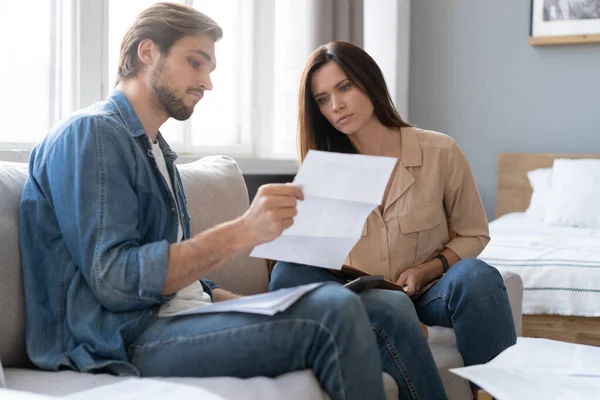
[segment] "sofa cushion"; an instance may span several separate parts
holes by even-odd
[[[249,208],[249,201],[247,189],[241,172],[236,162],[231,158],[224,156],[210,156],[191,163],[178,165],[183,182],[187,198],[188,209],[191,219],[191,231],[193,235],[221,223],[232,220],[242,215]],[[268,287],[268,272],[265,260],[249,257],[249,251],[245,251],[228,261],[209,276],[221,286],[236,293],[245,294],[255,294],[265,292]]]
[[[301,400],[306,399],[322,399],[326,398],[311,370],[303,370],[282,375],[276,378],[259,377],[243,379],[228,377],[206,378],[168,378],[167,381],[197,386],[228,399],[260,400],[291,399]],[[19,369],[7,369],[6,373],[7,387],[12,389],[54,396],[64,396],[80,392],[84,390],[106,385],[128,379],[136,379],[129,377],[120,377],[104,374],[93,374],[70,371],[51,372]]]
[[[30,365],[26,355],[25,344],[25,311],[21,264],[18,237],[18,214],[21,195],[23,187],[28,175],[27,164],[19,163],[0,162],[0,291],[1,295],[0,308],[0,357],[5,367]]]
[[[326,400],[330,398],[322,390],[312,371],[308,370],[300,370],[281,375],[275,378],[257,377],[246,379],[227,377],[197,378],[154,378],[201,387],[226,399],[260,400],[281,399],[291,400],[320,399]],[[72,371],[49,372],[24,369],[7,369],[6,374],[7,387],[17,390],[55,396],[66,396],[88,389],[118,382],[132,377],[120,377],[104,374],[79,373]],[[389,400],[398,399],[398,389],[392,377],[385,372],[383,376],[386,398]]]
[[[524,291],[522,278],[517,274],[507,271],[499,271],[504,281],[512,312],[517,336],[522,336],[522,313],[523,291]]]
[[[450,372],[449,369],[463,367],[464,363],[462,357],[458,351],[456,341],[456,337],[453,329],[440,326],[432,326],[428,328],[429,333],[428,342],[446,392],[449,400],[468,399],[472,394],[470,387],[467,381],[460,377]]]

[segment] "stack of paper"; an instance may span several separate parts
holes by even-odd
[[[370,156],[355,154],[344,154],[310,150],[294,180],[294,184],[301,186],[305,199],[297,203],[297,214],[294,220],[294,224],[273,241],[255,247],[250,256],[335,269],[340,269],[349,253],[361,236],[362,230],[368,216],[374,208],[381,204],[385,190],[397,161],[397,158]]]
[[[214,313],[225,312],[233,312],[272,315],[285,310],[307,293],[326,283],[314,283],[311,284],[277,290],[272,292],[239,298],[240,299],[229,300],[182,311],[171,313],[169,314],[167,309],[162,315],[169,317],[194,314]]]
[[[519,337],[516,345],[507,349],[487,364],[454,369],[449,371],[473,382],[485,390],[497,400],[562,399],[576,400],[581,399],[600,399],[600,348],[544,339],[524,338]]]

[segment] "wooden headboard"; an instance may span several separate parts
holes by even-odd
[[[549,153],[499,153],[498,158],[497,187],[496,200],[496,207],[495,214],[496,218],[511,212],[521,212],[527,210],[532,192],[527,176],[527,172],[534,169],[552,167],[554,160],[558,158],[578,159],[583,158],[593,158],[600,159],[600,154],[571,154]]]

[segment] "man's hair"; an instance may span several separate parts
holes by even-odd
[[[184,36],[195,35],[208,35],[216,42],[222,38],[222,29],[214,20],[190,6],[175,3],[161,2],[151,6],[139,14],[125,35],[121,44],[118,70],[115,84],[118,84],[121,80],[133,77],[142,65],[137,53],[139,44],[143,39],[149,39],[157,45],[162,55],[166,56],[174,44]]]

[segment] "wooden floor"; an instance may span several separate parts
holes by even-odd
[[[523,336],[530,337],[546,338],[568,342],[600,346],[600,317],[578,317],[547,315],[523,315]]]

